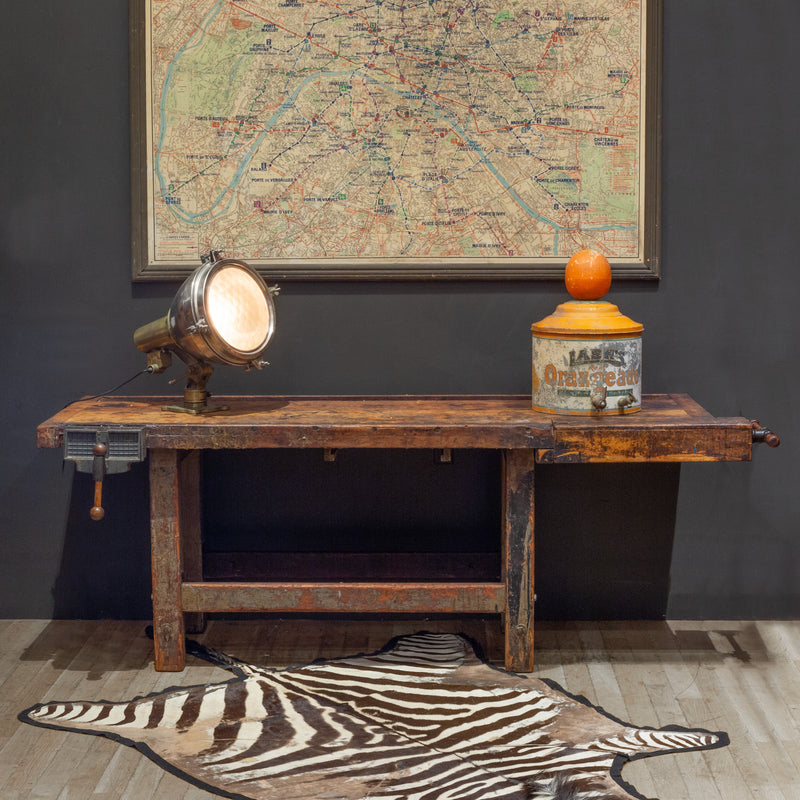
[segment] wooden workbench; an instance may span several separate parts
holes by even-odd
[[[379,397],[292,397],[274,396],[214,397],[231,409],[214,415],[194,416],[161,411],[173,398],[113,396],[73,403],[37,428],[38,447],[55,448],[63,445],[66,431],[139,431],[149,463],[155,669],[168,672],[185,668],[184,630],[201,626],[204,612],[497,613],[504,617],[507,669],[529,673],[533,665],[534,470],[537,463],[746,461],[751,458],[754,425],[745,418],[715,418],[686,395],[644,395],[641,411],[631,414],[597,417],[546,415],[531,410],[529,396]],[[200,452],[205,449],[252,449],[256,448],[322,448],[330,458],[340,448],[429,448],[445,451],[458,448],[494,449],[502,453],[501,581],[416,581],[325,582],[204,581],[200,513]]]

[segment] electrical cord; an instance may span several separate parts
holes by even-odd
[[[133,381],[137,378],[144,374],[152,374],[154,370],[153,366],[149,366],[139,371],[116,386],[102,393],[86,397],[78,398],[67,403],[63,408],[65,408],[79,400],[92,400],[107,396],[115,392]]]

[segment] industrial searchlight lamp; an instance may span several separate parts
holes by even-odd
[[[261,358],[273,335],[275,324],[275,313],[272,297],[280,291],[277,286],[268,287],[261,278],[248,264],[232,259],[221,259],[219,251],[213,250],[202,257],[202,264],[187,278],[178,291],[165,317],[138,328],[134,334],[134,341],[138,349],[147,354],[148,369],[154,373],[160,373],[169,368],[173,351],[187,366],[183,405],[163,406],[164,410],[194,414],[203,414],[226,410],[227,406],[208,406],[206,385],[213,371],[213,363],[260,369],[269,363]]]

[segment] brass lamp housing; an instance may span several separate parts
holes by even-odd
[[[147,354],[149,367],[154,372],[162,372],[170,365],[170,352],[175,352],[187,365],[187,383],[183,406],[168,406],[168,410],[204,413],[223,409],[207,406],[205,386],[213,370],[212,363],[259,369],[267,364],[261,357],[269,344],[275,330],[275,312],[272,296],[278,293],[278,287],[268,287],[258,273],[242,261],[219,258],[219,251],[212,251],[203,257],[203,263],[183,283],[176,294],[166,316],[138,328],[134,333],[134,341],[138,349]],[[247,346],[241,346],[221,334],[210,313],[212,285],[222,272],[228,270],[239,270],[243,274],[236,276],[247,285],[247,291],[251,292],[248,299],[257,306],[259,328],[247,338]]]

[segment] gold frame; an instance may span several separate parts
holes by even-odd
[[[284,260],[279,263],[250,260],[241,255],[268,280],[520,280],[561,278],[566,259],[526,261],[518,257],[490,259],[446,259],[426,260],[395,257],[361,263],[339,259]],[[615,278],[656,279],[660,277],[661,157],[661,92],[663,0],[641,0],[646,10],[646,34],[642,56],[646,65],[644,98],[645,120],[640,162],[642,166],[639,217],[641,221],[641,260],[618,261],[611,257]],[[148,0],[130,0],[131,177],[132,197],[132,264],[134,281],[165,281],[182,280],[196,267],[196,263],[155,261],[150,255],[154,248],[150,238],[148,219],[151,212],[147,183],[150,177],[146,123],[149,98],[147,89],[150,78],[147,72],[146,39]],[[227,253],[231,258],[240,254]]]

